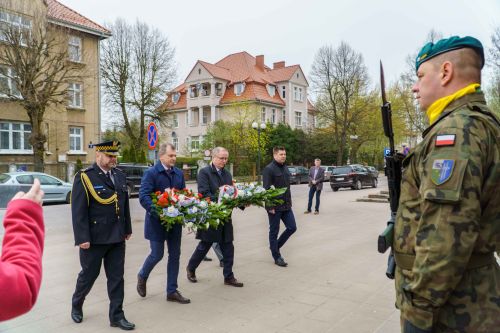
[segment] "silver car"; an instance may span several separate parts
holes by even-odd
[[[33,183],[35,178],[40,179],[41,187],[45,194],[43,200],[44,203],[53,202],[63,202],[70,203],[72,184],[63,181],[53,176],[44,173],[34,172],[13,172],[11,173],[0,173],[0,185],[15,185],[20,186],[20,190],[25,188],[29,189]]]

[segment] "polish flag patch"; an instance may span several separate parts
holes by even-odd
[[[442,135],[438,135],[436,138],[435,146],[453,146],[455,142],[455,134],[450,134],[452,135],[446,134]]]

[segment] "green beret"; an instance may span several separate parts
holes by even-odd
[[[442,39],[435,43],[429,42],[421,49],[416,58],[416,69],[417,71],[421,64],[430,59],[436,56],[450,51],[459,49],[464,48],[471,48],[475,50],[480,56],[482,61],[481,68],[484,66],[484,52],[483,47],[480,41],[473,37],[468,36],[464,37],[453,36],[446,39]]]

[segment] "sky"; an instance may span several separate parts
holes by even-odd
[[[320,47],[327,45],[336,47],[344,40],[356,51],[363,55],[372,83],[378,83],[379,60],[383,60],[386,80],[394,80],[407,68],[406,59],[409,54],[414,54],[424,43],[431,28],[447,37],[454,35],[471,35],[481,40],[486,47],[491,45],[490,39],[494,29],[500,26],[500,0],[422,0],[418,1],[402,0],[354,0],[350,1],[326,0],[255,0],[246,2],[239,0],[191,0],[187,1],[131,0],[58,0],[62,3],[100,24],[113,23],[119,16],[132,23],[139,20],[159,29],[170,41],[176,50],[176,61],[178,65],[178,84],[182,83],[198,59],[213,63],[232,53],[246,51],[252,55],[264,55],[266,65],[272,67],[273,62],[285,60],[286,65],[299,64],[308,77],[316,53]]]

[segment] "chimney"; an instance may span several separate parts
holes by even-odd
[[[257,55],[256,58],[256,65],[259,69],[264,70],[264,55]]]
[[[273,63],[273,69],[277,69],[284,68],[285,66],[285,61],[279,61],[281,62],[277,62]]]

